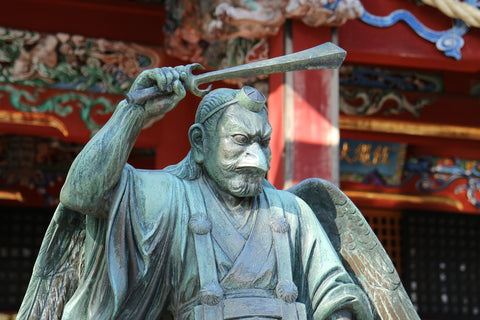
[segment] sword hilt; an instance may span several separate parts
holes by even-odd
[[[204,69],[204,67],[198,63],[186,65],[187,75],[182,82],[185,88],[197,96],[202,97],[208,93],[211,89],[211,85],[206,89],[199,89],[198,85],[208,82],[209,81],[198,81],[202,79],[201,75],[194,75],[191,70],[198,69]],[[126,95],[126,99],[129,104],[141,104],[150,99],[155,98],[164,94],[157,86],[153,86],[146,88],[142,89],[131,92]]]

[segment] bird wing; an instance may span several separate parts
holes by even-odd
[[[403,286],[399,276],[393,264],[385,250],[366,220],[358,209],[348,197],[332,183],[322,179],[313,178],[305,180],[288,190],[303,199],[312,209],[328,235],[333,245],[353,279],[363,288],[370,300],[376,312],[376,319],[388,320],[407,320],[420,319],[414,307]]]
[[[36,261],[27,291],[17,316],[17,320],[27,320],[45,319],[52,320],[61,319],[64,305],[71,297],[76,289],[84,268],[85,217],[86,216],[65,208],[61,203],[57,208],[45,235]]]

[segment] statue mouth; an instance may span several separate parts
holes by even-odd
[[[236,173],[243,176],[247,176],[254,179],[258,178],[262,178],[266,175],[267,171],[257,167],[243,166],[245,167],[237,167],[235,170]]]

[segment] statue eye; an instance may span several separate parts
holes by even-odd
[[[233,140],[238,144],[243,145],[248,144],[249,140],[250,139],[246,136],[242,134],[236,134],[232,136]]]

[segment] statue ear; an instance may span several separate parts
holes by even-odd
[[[205,133],[205,129],[203,125],[198,123],[191,126],[189,130],[189,138],[193,154],[194,159],[197,164],[201,164],[204,162],[205,154],[204,147]]]

